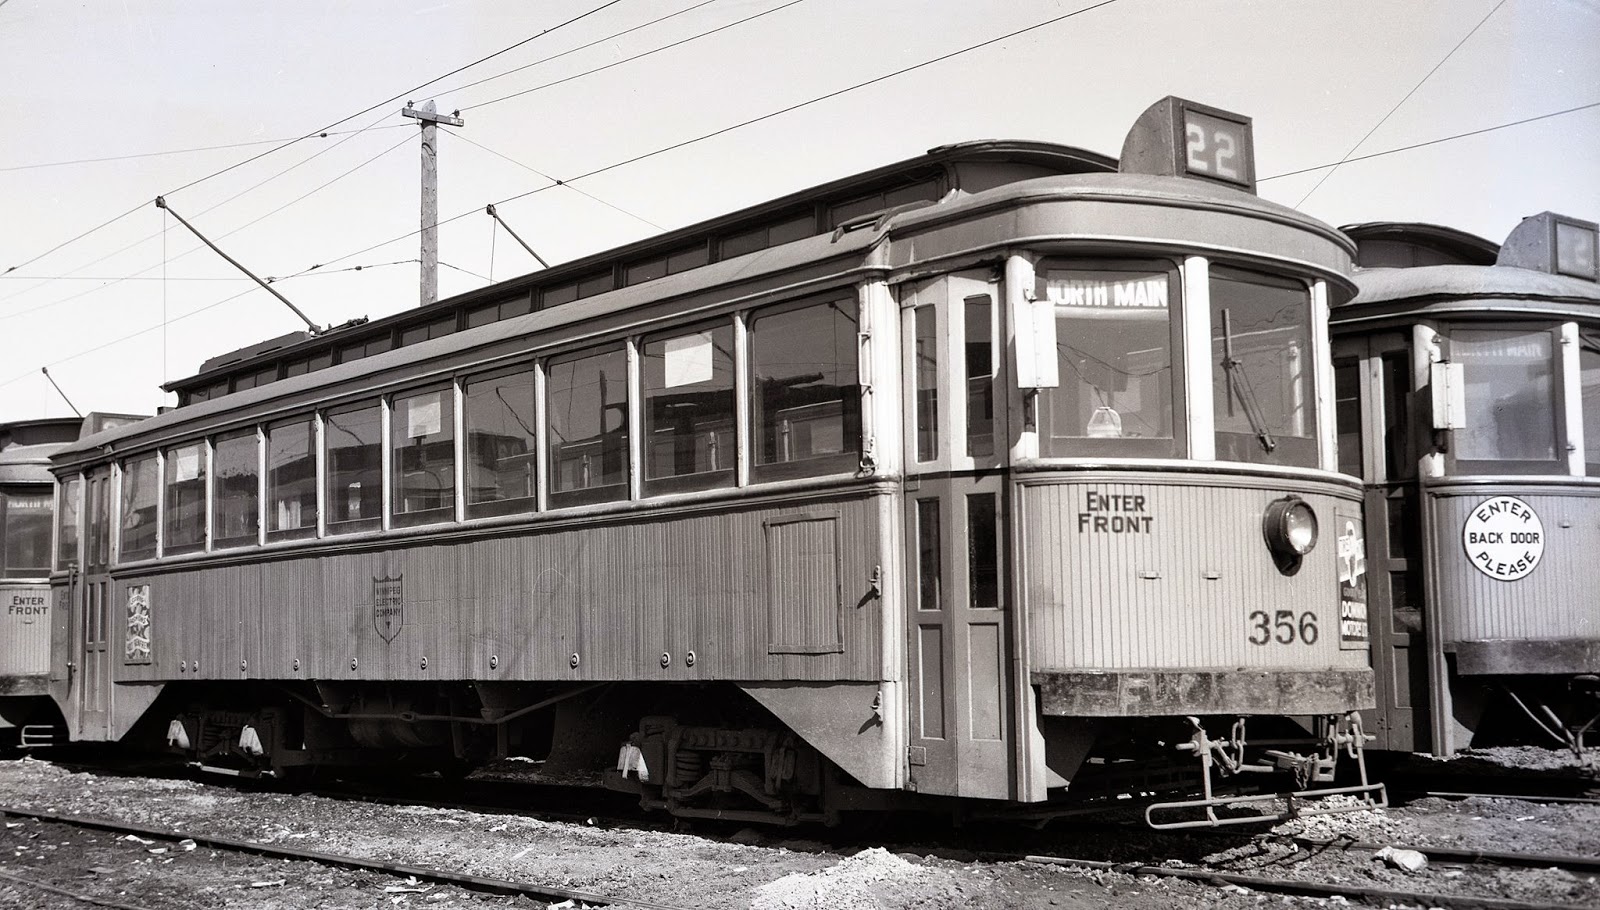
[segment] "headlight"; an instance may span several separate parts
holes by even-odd
[[[1275,556],[1296,559],[1309,553],[1316,545],[1318,534],[1318,523],[1315,513],[1308,503],[1296,496],[1288,496],[1270,503],[1264,517],[1264,534],[1269,547]]]

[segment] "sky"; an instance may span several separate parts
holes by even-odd
[[[430,99],[466,122],[439,137],[440,298],[534,271],[538,264],[483,212],[488,203],[549,262],[567,261],[958,141],[989,138],[1046,140],[1115,155],[1138,113],[1169,93],[1253,117],[1260,194],[1333,224],[1422,220],[1502,241],[1522,217],[1547,210],[1600,221],[1600,105],[1600,67],[1600,0],[932,0],[283,0],[254,4],[191,0],[0,0],[0,422],[72,414],[52,378],[80,410],[145,413],[176,402],[158,388],[217,354],[304,327],[300,320],[154,205],[156,196],[322,325],[391,314],[418,305],[419,129],[400,109]]]

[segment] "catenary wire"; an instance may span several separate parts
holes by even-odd
[[[1118,0],[1103,0],[1088,6],[940,56],[753,118],[689,139],[672,144],[594,169],[585,173],[497,201],[496,206],[531,196],[565,184],[613,170],[803,108],[1018,36],[1112,4]],[[358,256],[419,234],[420,228],[294,273],[303,274],[323,266]],[[439,221],[438,227],[475,214],[482,209],[476,208]]]
[[[356,118],[423,89],[435,83],[510,52],[539,38],[589,17],[622,1],[608,0],[599,5],[508,46],[381,101],[316,130],[310,132],[182,185],[163,194],[169,196],[215,178],[312,137],[317,136]],[[147,203],[141,202],[138,206],[74,237],[24,262],[6,269],[7,273],[31,264],[63,247],[76,242],[144,208]]]
[[[544,179],[556,182],[555,178],[533,167],[475,141],[453,130],[446,129],[447,134],[537,175]],[[650,226],[659,231],[665,231],[664,227],[636,213],[594,195],[580,188],[568,185],[567,188],[590,199]]]
[[[200,146],[95,158],[77,159],[0,167],[0,173],[102,163],[108,163],[222,150],[229,150],[266,145],[284,144],[295,141],[293,137],[276,138],[206,146]],[[329,130],[316,134],[317,138],[347,135],[362,132],[358,130]],[[380,127],[376,129],[391,129],[414,128],[414,124],[398,123]]]
[[[1459,42],[1442,58],[1370,129],[1345,154],[1343,158],[1327,170],[1310,189],[1295,203],[1295,208],[1300,208],[1332,175],[1338,168],[1345,161],[1380,128],[1483,26],[1507,0],[1499,0]]]
[[[1359,156],[1349,157],[1337,162],[1316,165],[1259,178],[1258,183],[1312,172],[1344,163],[1353,163],[1400,153],[1447,142],[1497,131],[1513,127],[1600,107],[1600,100],[1574,107],[1451,135]]]

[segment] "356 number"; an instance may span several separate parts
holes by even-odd
[[[1310,646],[1316,642],[1319,634],[1315,614],[1309,611],[1299,614],[1298,619],[1293,610],[1277,610],[1270,614],[1266,611],[1257,610],[1250,613],[1249,618],[1250,628],[1248,640],[1252,645],[1265,646],[1275,642],[1279,644],[1290,645],[1298,641]]]

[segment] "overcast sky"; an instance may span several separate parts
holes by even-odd
[[[1147,105],[1170,93],[1253,116],[1261,193],[1334,224],[1405,219],[1445,224],[1500,242],[1521,217],[1547,210],[1600,221],[1600,106],[1345,164],[1303,200],[1327,171],[1271,177],[1600,103],[1600,0],[1122,0],[565,186],[522,194],[839,91],[1093,5],[1093,0],[614,0],[345,0],[281,0],[252,4],[193,0],[0,0],[0,213],[0,392],[0,422],[71,413],[38,370],[45,365],[81,410],[153,413],[163,381],[193,374],[206,357],[302,327],[300,321],[153,206],[156,195],[281,291],[321,325],[417,306],[418,127],[398,113],[408,99],[460,110],[467,124],[439,142],[441,220],[439,281],[442,298],[531,271],[537,265],[482,213],[493,202],[504,218],[550,262],[565,261],[956,141],[984,138],[1041,139],[1117,155],[1126,129]],[[280,144],[333,125],[327,136]],[[524,41],[484,63],[447,74]]]

